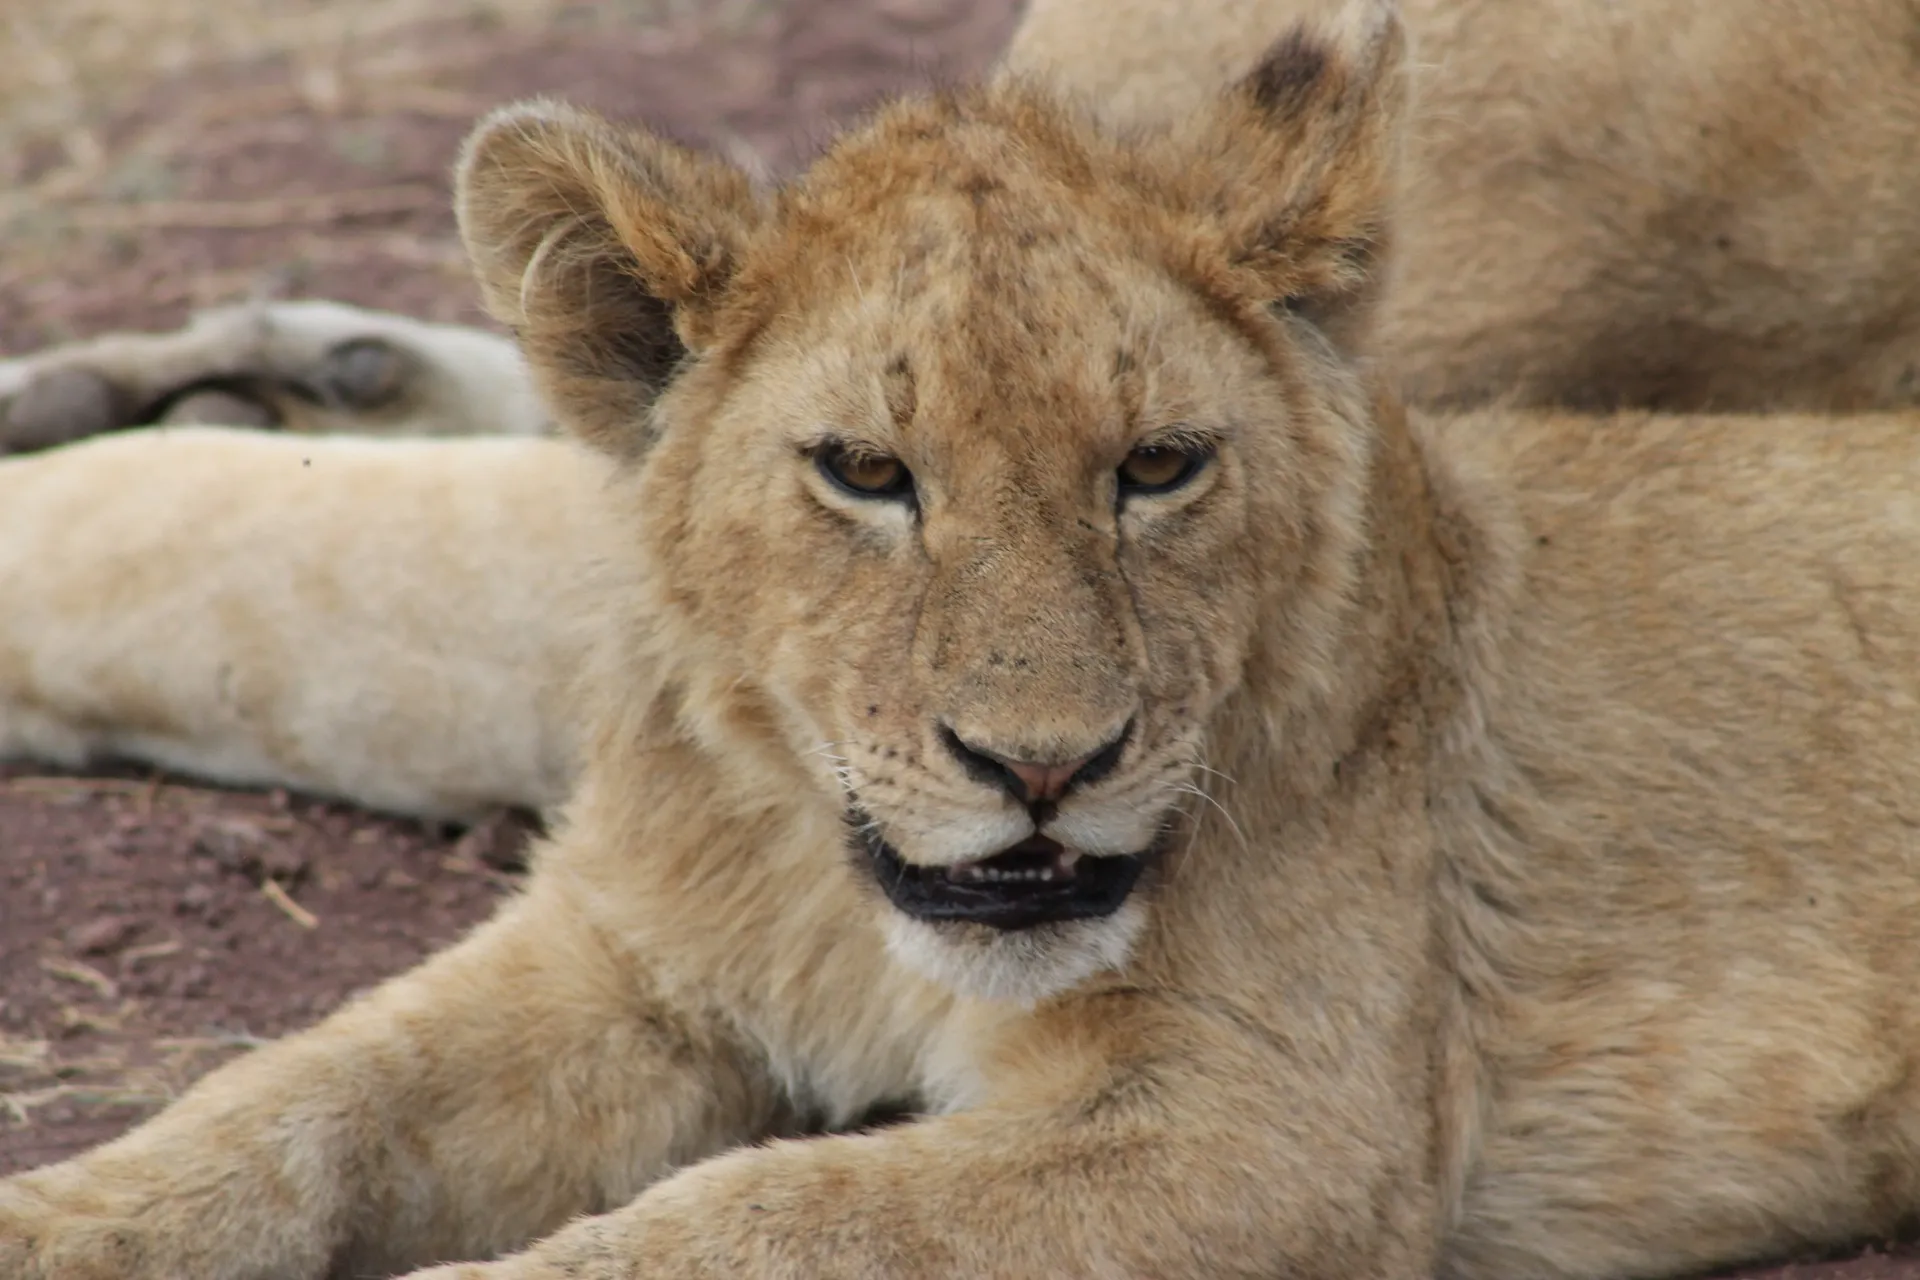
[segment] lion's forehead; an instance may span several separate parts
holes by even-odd
[[[1140,266],[1161,253],[1138,197],[1086,179],[1084,160],[1035,143],[1032,137],[992,122],[935,113],[935,118],[873,127],[839,144],[784,197],[767,250],[772,262],[761,279],[786,286],[789,301],[854,290],[889,289],[902,304],[922,297],[1015,321],[1046,298],[1077,294],[1072,309],[1086,315],[1088,298],[1109,297],[1140,281]]]
[[[784,273],[785,295],[770,302],[776,359],[766,378],[790,395],[805,395],[831,416],[883,421],[898,432],[972,439],[1005,431],[1025,440],[1044,424],[1046,440],[1070,433],[1111,436],[1145,411],[1151,393],[1186,406],[1218,378],[1218,326],[1155,264],[1119,256],[1096,235],[1035,240],[977,234],[951,217],[905,216],[842,248],[815,242],[804,264]]]
[[[1208,413],[1249,366],[1238,333],[1222,323],[1174,265],[1181,247],[1138,197],[1086,180],[1087,158],[1025,140],[1016,146],[996,124],[949,116],[878,128],[835,150],[785,196],[752,275],[764,293],[755,309],[778,339],[759,382],[812,428],[902,448],[957,475],[1048,469],[1061,487],[1086,490],[1085,470],[1111,468],[1138,433]]]

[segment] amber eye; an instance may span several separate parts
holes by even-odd
[[[1202,468],[1210,456],[1210,451],[1194,447],[1164,444],[1144,446],[1134,449],[1119,466],[1118,475],[1121,493],[1150,495],[1170,492],[1190,481]]]
[[[842,445],[830,444],[816,452],[816,463],[823,475],[837,486],[855,496],[867,498],[909,498],[913,493],[912,475],[900,460],[883,454],[854,450]]]

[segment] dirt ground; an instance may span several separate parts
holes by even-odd
[[[475,116],[497,102],[544,92],[634,117],[772,171],[787,170],[824,139],[831,124],[898,86],[967,77],[986,64],[1009,30],[1019,0],[244,0],[15,0],[1,25],[0,194],[0,355],[109,329],[173,326],[193,307],[251,296],[322,296],[443,319],[480,323],[453,231],[446,177],[456,143]],[[294,797],[225,792],[135,770],[81,777],[0,766],[0,1175],[57,1159],[100,1141],[154,1111],[198,1075],[261,1040],[306,1024],[462,932],[512,887],[525,824],[510,815],[462,834]],[[1742,1274],[1772,1280],[1920,1280],[1920,1252],[1894,1251]]]

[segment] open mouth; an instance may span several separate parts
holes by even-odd
[[[1124,903],[1143,871],[1146,859],[1139,855],[1097,856],[1076,854],[1052,839],[1037,835],[988,858],[944,866],[921,866],[905,862],[868,822],[859,822],[860,841],[874,876],[893,906],[907,914],[926,921],[964,921],[1012,931],[1042,924],[1110,915]]]

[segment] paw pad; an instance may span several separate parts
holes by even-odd
[[[123,392],[105,377],[90,369],[71,367],[50,370],[33,377],[9,402],[0,403],[0,452],[26,453],[50,448],[79,439],[130,425],[137,409]]]
[[[380,408],[399,398],[404,391],[412,371],[406,356],[390,343],[375,338],[360,338],[342,342],[329,349],[312,376],[313,388],[324,405],[353,412],[365,412]]]

